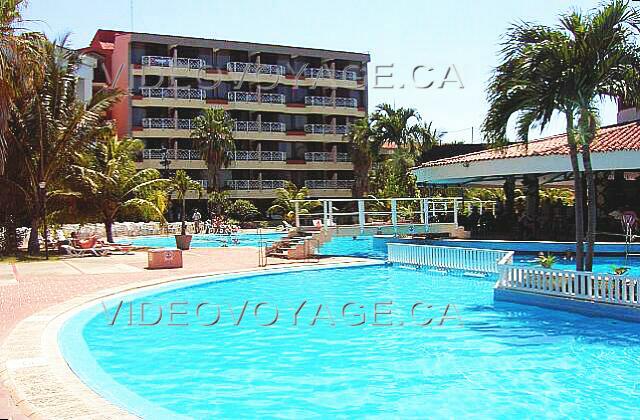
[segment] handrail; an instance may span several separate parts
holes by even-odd
[[[305,104],[311,106],[338,107],[342,107],[357,108],[357,98],[341,97],[337,97],[311,96],[305,96]]]
[[[286,67],[279,65],[265,64],[261,64],[246,62],[228,62],[227,65],[227,71],[231,72],[250,73],[263,74],[282,75],[286,75]]]
[[[500,262],[513,256],[512,252],[506,251],[470,248],[427,245],[388,243],[388,261],[395,263],[409,264],[421,266],[427,266],[439,268],[457,269],[491,273],[498,273],[500,269]]]
[[[204,60],[200,59],[186,58],[176,58],[164,56],[143,56],[141,62],[142,66],[163,67],[172,67],[192,69],[199,69],[204,68],[206,64]]]
[[[534,267],[505,264],[500,267],[500,276],[494,288],[498,289],[520,291],[580,300],[597,303],[598,302],[633,306],[640,307],[640,278],[601,273],[566,270],[558,270],[550,268]]]
[[[140,88],[141,96],[149,98],[174,99],[199,100],[203,100],[207,98],[204,89],[184,88],[152,88],[144,87]]]

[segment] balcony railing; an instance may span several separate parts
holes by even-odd
[[[350,158],[348,153],[336,153],[336,154],[329,152],[307,152],[303,155],[305,156],[305,161],[310,162],[350,162]]]
[[[228,92],[227,96],[230,102],[257,102],[266,103],[285,104],[285,94],[265,93],[259,94],[256,92],[251,92],[235,91],[233,92]]]
[[[227,65],[227,69],[229,72],[252,73],[261,74],[284,75],[286,74],[286,68],[280,65],[264,64],[251,63],[241,62],[228,62]]]
[[[228,180],[226,183],[227,188],[234,190],[271,190],[279,188],[284,188],[285,184],[285,180]]]
[[[207,99],[204,89],[182,88],[141,88],[140,91],[143,97],[153,98],[172,99],[201,100]]]
[[[167,159],[182,160],[201,160],[201,154],[199,150],[183,149],[166,149],[166,155]],[[164,157],[165,150],[161,149],[143,149],[143,159],[156,160],[163,159]]]
[[[286,161],[286,153],[277,151],[257,151],[237,150],[227,152],[227,156],[232,160],[249,161]],[[168,159],[181,160],[200,160],[202,159],[200,150],[188,149],[166,149],[166,156]],[[165,149],[143,149],[143,159],[155,160],[159,160],[164,158]]]
[[[161,56],[143,56],[141,63],[143,66],[162,67],[172,67],[179,68],[196,69],[200,69],[205,67],[205,61],[201,59],[185,58],[177,58]]]
[[[313,134],[347,134],[349,127],[348,125],[336,125],[334,126],[330,124],[305,124],[304,129],[306,133]]]
[[[232,160],[241,161],[286,161],[286,153],[277,151],[258,151],[236,150],[237,151],[227,152],[228,157]]]
[[[280,122],[264,122],[260,123],[257,121],[236,121],[234,127],[234,131],[247,132],[285,132],[286,128],[285,124]]]
[[[312,189],[352,189],[354,182],[354,180],[305,180],[305,187]]]
[[[307,78],[328,79],[332,79],[347,80],[353,81],[357,80],[357,73],[353,71],[337,70],[333,70],[325,68],[306,68],[304,71],[304,76]]]
[[[142,124],[143,128],[150,129],[169,129],[190,130],[193,126],[193,119],[185,119],[163,118],[142,118]]]
[[[310,96],[306,96],[305,99],[305,104],[311,106],[338,107],[357,108],[357,99],[353,98],[343,97],[335,97],[337,98],[330,97]]]

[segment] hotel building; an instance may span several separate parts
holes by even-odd
[[[352,121],[366,116],[367,102],[366,66],[370,59],[368,54],[264,44],[137,33],[98,30],[89,47],[81,51],[100,59],[94,78],[94,87],[99,88],[107,82],[130,94],[112,110],[119,135],[143,139],[145,146],[138,168],[166,169],[166,160],[170,160],[169,170],[185,169],[191,177],[206,185],[206,167],[190,138],[191,122],[206,108],[223,108],[234,120],[235,151],[230,153],[230,163],[222,173],[222,178],[232,197],[271,201],[275,196],[275,189],[284,186],[285,181],[310,188],[312,197],[350,197],[353,180],[353,168],[345,135]]]

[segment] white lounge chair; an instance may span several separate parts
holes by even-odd
[[[111,251],[107,248],[95,248],[97,247],[89,248],[77,248],[70,245],[61,245],[60,249],[65,251],[66,254],[72,257],[97,256],[108,256]]]

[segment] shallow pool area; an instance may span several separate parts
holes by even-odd
[[[193,235],[191,247],[196,248],[204,248],[242,246],[258,247],[261,242],[272,242],[277,240],[284,236],[284,233],[269,232],[261,234],[247,233],[241,233],[228,235],[224,234],[199,234]],[[125,242],[133,244],[134,246],[149,247],[174,248],[176,245],[174,236],[145,236],[141,237],[135,237],[125,240],[119,240],[119,242]]]
[[[450,272],[378,265],[361,267],[317,269],[225,276],[110,299],[80,313],[65,324],[59,335],[59,345],[69,365],[85,383],[110,400],[145,418],[164,416],[192,418],[219,417],[330,417],[340,416],[403,417],[412,416],[455,417],[628,417],[636,412],[640,394],[640,331],[637,324],[493,301],[494,278],[477,279]]]

